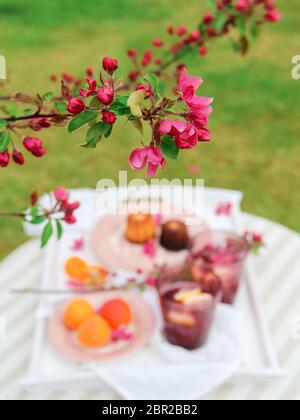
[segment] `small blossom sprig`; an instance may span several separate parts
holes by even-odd
[[[260,251],[265,245],[264,239],[262,234],[255,232],[246,231],[244,234],[244,238],[245,238],[248,244],[249,248],[249,250],[253,252],[254,254],[258,255]]]
[[[141,140],[141,147],[134,150],[130,156],[130,164],[133,169],[138,170],[148,165],[147,176],[153,176],[160,165],[164,169],[166,162],[166,157],[176,159],[180,150],[195,148],[199,142],[205,142],[210,140],[211,136],[207,127],[213,99],[196,95],[196,90],[201,86],[202,82],[200,78],[187,75],[186,67],[182,67],[177,88],[175,92],[175,97],[170,98],[163,95],[158,78],[153,74],[143,75],[131,94],[127,95],[118,94],[123,87],[122,79],[115,79],[115,73],[119,66],[118,62],[115,58],[105,57],[101,63],[106,76],[101,71],[99,81],[91,77],[86,77],[86,86],[80,88],[74,93],[63,79],[61,86],[62,100],[55,103],[56,110],[51,109],[46,113],[47,106],[44,101],[50,100],[51,95],[41,97],[31,98],[24,94],[17,95],[18,100],[22,102],[34,103],[38,109],[26,116],[12,116],[0,120],[0,148],[0,166],[7,167],[12,156],[15,163],[22,165],[25,159],[12,135],[21,137],[22,146],[34,156],[40,158],[45,155],[46,151],[40,138],[30,136],[22,137],[18,130],[29,129],[37,131],[56,125],[65,125],[69,120],[68,131],[71,133],[84,126],[88,126],[85,141],[81,147],[92,149],[96,147],[103,137],[109,137],[118,118],[124,118],[128,122],[132,123],[142,136],[144,132],[144,123],[150,125],[152,133],[151,138],[146,144]]]
[[[80,202],[70,202],[70,194],[65,188],[60,187],[53,193],[49,194],[51,205],[47,208],[42,205],[39,200],[39,196],[37,192],[33,192],[30,197],[30,206],[26,211],[10,213],[4,212],[0,212],[0,217],[14,217],[22,219],[24,221],[33,225],[44,225],[43,231],[41,237],[41,248],[45,247],[56,230],[58,240],[62,238],[63,232],[63,221],[67,224],[74,224],[77,220],[74,213],[80,206]]]
[[[152,41],[152,45],[141,54],[135,49],[130,49],[126,52],[132,61],[133,67],[128,75],[128,86],[136,82],[138,78],[147,68],[151,67],[151,71],[157,75],[169,79],[178,79],[182,65],[181,63],[184,58],[197,56],[202,57],[206,56],[209,50],[209,43],[218,38],[228,37],[234,50],[244,55],[248,52],[251,42],[255,40],[262,25],[268,23],[277,23],[281,18],[281,13],[277,10],[275,1],[271,0],[215,0],[215,11],[212,13],[208,12],[204,14],[197,28],[190,29],[183,25],[176,26],[169,25],[166,32],[170,39],[154,38]],[[175,72],[167,72],[168,68],[176,64]]]

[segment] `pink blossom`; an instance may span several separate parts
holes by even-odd
[[[183,99],[192,99],[195,95],[197,89],[202,85],[203,81],[201,78],[193,76],[188,76],[187,74],[187,70],[185,66],[181,67],[181,72],[179,80],[179,90],[181,91]]]
[[[238,0],[235,4],[235,9],[241,12],[242,12],[249,8],[250,4],[250,0]]]
[[[86,98],[96,93],[97,83],[97,81],[92,78],[88,77],[86,80],[88,84],[88,89],[80,89],[79,91],[81,96],[85,97]]]
[[[111,88],[105,86],[103,87],[102,87],[98,90],[97,95],[98,100],[104,104],[105,105],[110,105],[113,101],[114,97],[114,93]]]
[[[61,187],[60,187],[55,190],[54,195],[56,199],[57,200],[61,202],[66,202],[68,201],[70,197],[70,193],[65,188]]]
[[[143,249],[143,253],[151,258],[154,258],[156,256],[157,250],[156,242],[153,240],[151,240],[142,245],[144,246],[141,248]]]
[[[116,329],[112,331],[112,340],[114,341],[123,340],[127,341],[131,339],[132,339],[133,335],[131,332],[129,332],[125,326],[121,325]]]
[[[197,128],[191,124],[185,122],[174,120],[165,120],[161,122],[160,129],[160,134],[168,134],[175,137],[175,141],[178,148],[183,149],[190,149],[196,146],[198,142],[198,138],[199,136]]]
[[[129,160],[132,169],[137,170],[143,169],[148,163],[147,175],[150,177],[154,176],[159,166],[163,168],[165,167],[166,162],[162,154],[161,150],[152,146],[140,148],[134,150],[131,154]]]
[[[157,283],[157,278],[153,276],[152,277],[151,275],[147,277],[145,281],[145,282],[147,285],[148,286],[152,287],[156,287]]]
[[[181,68],[181,74],[179,80],[179,89],[182,95],[183,99],[187,105],[193,112],[197,112],[197,114],[205,115],[209,115],[212,111],[212,107],[209,105],[213,102],[213,98],[206,97],[196,96],[196,90],[200,87],[203,82],[202,79],[194,76],[188,76],[187,73],[186,67]]]
[[[276,10],[269,10],[271,11],[267,11],[264,16],[265,20],[269,22],[277,22],[281,20],[282,16],[280,12]]]
[[[85,244],[84,238],[80,238],[75,240],[74,241],[71,247],[72,252],[73,251],[80,251],[84,248],[84,244]]]

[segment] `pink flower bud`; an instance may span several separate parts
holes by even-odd
[[[5,168],[9,165],[10,157],[10,155],[8,151],[4,151],[6,152],[1,152],[0,155],[0,167]]]
[[[211,21],[212,23],[214,19],[214,15],[210,13],[206,13],[203,17],[203,23],[207,25],[211,23]]]
[[[54,195],[57,201],[63,202],[68,201],[70,197],[70,193],[64,188],[62,187],[60,187],[55,190]]]
[[[190,36],[190,40],[193,41],[198,41],[200,38],[201,37],[200,32],[195,30],[195,31],[192,32]]]
[[[93,77],[94,73],[94,69],[92,67],[88,67],[86,70],[86,75],[90,77]]]
[[[67,224],[71,225],[76,223],[77,222],[77,218],[72,214],[66,214],[66,215],[63,219]]]
[[[169,26],[167,29],[167,31],[169,35],[173,35],[175,31],[173,26]]]
[[[109,105],[113,102],[114,96],[114,92],[108,87],[103,87],[98,90],[97,95],[98,100],[105,105]]]
[[[180,36],[184,36],[186,34],[187,30],[185,26],[181,25],[180,25],[177,30],[177,35]]]
[[[108,57],[104,57],[102,65],[103,65],[103,68],[107,73],[112,74],[117,70],[119,65],[117,60],[113,58]]]
[[[69,100],[69,103],[67,109],[71,114],[75,115],[79,114],[85,110],[85,105],[83,101],[79,98],[73,98]]]
[[[117,117],[116,117],[115,113],[105,110],[103,111],[102,112],[102,118],[103,122],[108,123],[106,124],[111,124],[113,125],[116,121]]]
[[[39,158],[45,155],[46,151],[42,144],[41,140],[39,138],[31,137],[25,137],[23,141],[23,145],[25,148],[27,150],[34,156]]]
[[[74,75],[73,77],[70,73],[66,72],[63,72],[62,75],[63,80],[67,83],[72,83],[74,80]]]
[[[145,97],[148,98],[151,96],[151,93],[148,87],[144,84],[139,84],[137,85],[135,90],[137,91],[139,90],[143,90],[145,93]]]
[[[128,76],[129,80],[132,80],[130,81],[135,82],[139,76],[139,71],[135,70],[134,70],[130,72]]]
[[[56,81],[57,83],[57,76],[54,74],[53,73],[50,77],[50,81],[55,83]]]
[[[271,11],[267,11],[264,16],[264,19],[269,22],[277,22],[281,20],[282,16],[280,12],[276,10],[269,10]]]
[[[142,62],[142,66],[146,67],[147,66],[151,63],[153,55],[153,54],[151,50],[147,50],[144,54]]]
[[[131,58],[136,58],[137,56],[137,50],[135,49],[130,49],[127,51],[127,55]]]
[[[200,47],[199,51],[199,55],[202,56],[206,56],[207,52],[207,47],[203,46],[201,47]]]
[[[158,39],[155,39],[152,41],[152,45],[157,48],[159,48],[163,46],[164,45],[164,41],[162,39],[156,38]]]
[[[22,165],[26,162],[25,161],[23,154],[15,149],[13,152],[13,156],[12,154],[13,160],[14,162],[19,165]]]
[[[238,0],[235,4],[235,9],[241,12],[242,12],[249,8],[250,4],[250,0]]]
[[[217,32],[215,28],[211,27],[210,26],[207,30],[207,35],[212,38],[213,36],[214,38],[217,34]]]

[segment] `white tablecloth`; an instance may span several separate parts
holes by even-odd
[[[218,400],[288,399],[300,400],[300,258],[300,235],[267,220],[246,214],[243,214],[243,221],[245,229],[254,230],[264,233],[267,245],[262,254],[254,260],[257,275],[256,286],[258,294],[264,306],[266,316],[273,341],[281,366],[288,370],[288,375],[282,379],[260,384],[248,382],[224,385],[207,397],[207,399]],[[33,295],[13,295],[9,293],[10,287],[33,287],[39,285],[42,267],[42,259],[38,241],[31,240],[6,258],[0,265],[0,329],[3,319],[6,323],[6,337],[0,337],[0,398],[5,399],[97,399],[118,399],[119,395],[112,393],[109,389],[105,392],[69,391],[63,392],[39,392],[31,393],[24,390],[18,385],[18,381],[24,374],[26,370],[30,353],[33,327],[33,316],[38,297]]]

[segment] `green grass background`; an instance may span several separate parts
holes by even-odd
[[[211,44],[209,55],[204,59],[199,58],[188,63],[190,72],[203,76],[205,83],[201,92],[215,97],[214,113],[210,125],[214,140],[208,144],[202,144],[195,150],[182,153],[178,162],[169,162],[163,177],[189,177],[187,169],[190,163],[199,165],[201,177],[205,178],[207,185],[241,190],[245,193],[244,210],[272,219],[300,231],[299,209],[300,205],[300,146],[299,142],[300,126],[300,82],[291,79],[291,57],[300,53],[299,37],[300,17],[298,12],[299,0],[278,1],[278,5],[284,16],[281,24],[265,26],[261,35],[245,59],[234,53],[226,39]],[[182,23],[192,28],[196,25],[203,12],[208,9],[207,1],[193,0],[187,2],[180,0],[69,0],[53,0],[45,2],[34,0],[0,0],[0,54],[6,56],[10,78],[8,89],[12,91],[44,92],[49,91],[49,74],[67,70],[79,76],[88,65],[98,66],[103,55],[115,56],[119,58],[122,70],[130,67],[125,52],[128,47],[146,48],[153,36],[164,36],[166,25]],[[118,170],[128,170],[128,152],[140,141],[139,134],[119,121],[115,129],[113,136],[94,151],[83,150],[77,146],[82,140],[83,131],[69,136],[65,128],[46,130],[41,133],[48,150],[47,156],[42,160],[27,158],[27,164],[23,167],[12,166],[0,172],[0,210],[22,209],[30,192],[37,187],[41,191],[52,189],[58,185],[70,187],[95,187],[98,180],[103,177],[117,178]],[[19,220],[1,218],[0,223],[0,257],[4,256],[25,239]],[[130,171],[132,177],[137,175]]]

